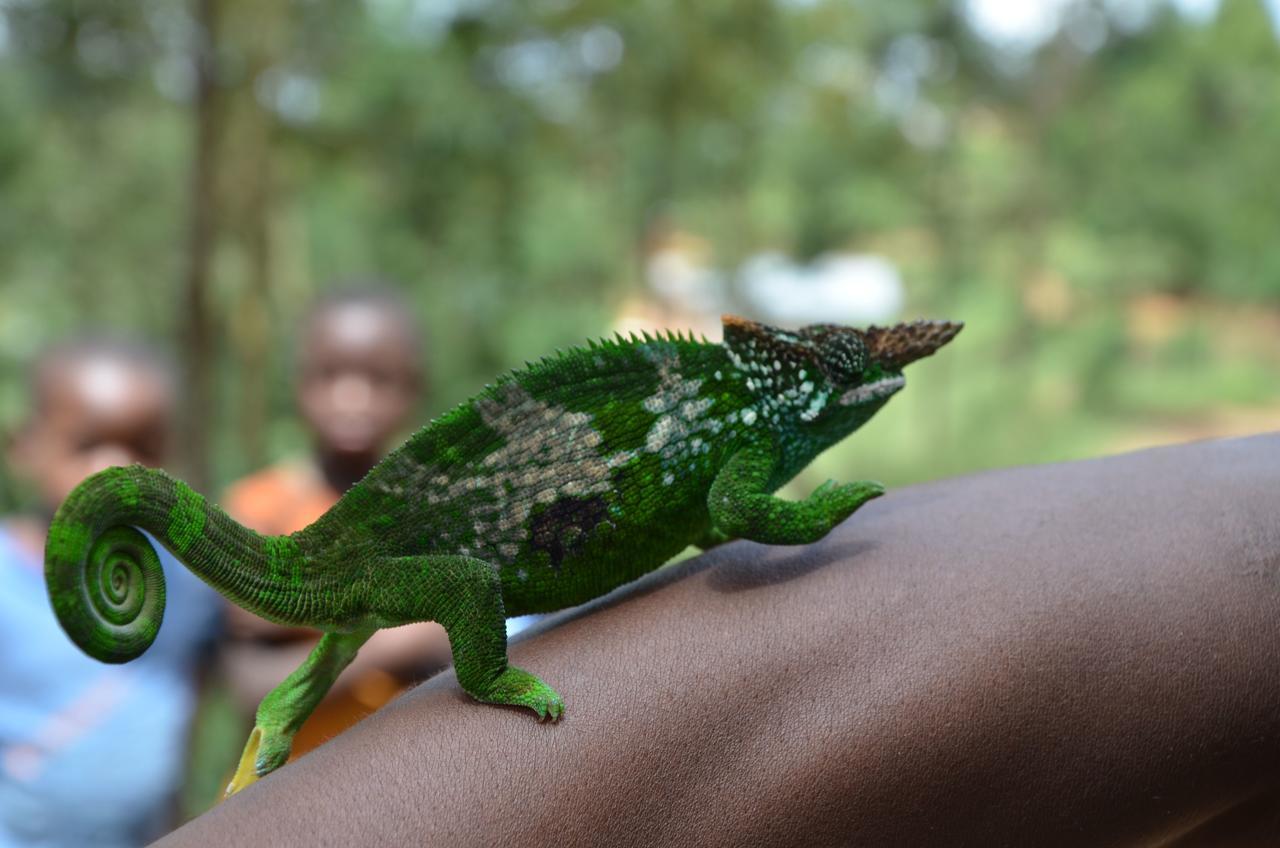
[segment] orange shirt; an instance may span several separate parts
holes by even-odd
[[[285,535],[302,529],[316,520],[338,500],[341,495],[330,487],[313,467],[298,463],[284,463],[263,470],[241,479],[229,487],[224,498],[224,507],[231,516],[257,532],[272,535]]]

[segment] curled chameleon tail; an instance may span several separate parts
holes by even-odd
[[[105,469],[82,482],[61,505],[51,523],[45,550],[45,574],[52,604],[60,624],[77,646],[101,662],[124,663],[142,654],[155,641],[163,616],[165,600],[165,580],[158,557],[139,527],[168,536],[167,528],[158,512],[157,488],[167,488],[155,475],[163,474],[136,467]]]
[[[121,524],[110,526],[96,535],[80,532],[81,527],[64,523],[49,537],[50,561],[59,565],[46,573],[55,611],[64,630],[84,652],[103,662],[125,663],[142,654],[154,641],[163,617],[165,597],[165,581],[159,560],[149,541],[134,527]],[[84,563],[83,568],[64,568],[61,563],[78,560]]]
[[[237,602],[252,601],[252,608],[278,620],[292,620],[296,593],[283,592],[280,577],[270,577],[268,548],[286,548],[239,525],[185,484],[158,470],[137,465],[106,469],[84,480],[55,512],[46,541],[45,576],[54,611],[63,629],[84,652],[104,662],[124,663],[142,654],[154,642],[164,614],[165,582],[159,559],[142,530],[146,530],[202,579]]]
[[[165,600],[165,581],[159,558],[142,529],[151,534],[196,575],[240,606],[279,623],[325,625],[331,622],[313,613],[324,608],[315,599],[332,588],[310,577],[307,557],[296,537],[265,537],[240,525],[185,484],[162,471],[137,465],[107,469],[84,480],[60,506],[51,523],[45,550],[45,578],[55,613],[63,629],[84,652],[104,662],[123,663],[140,656],[154,641],[162,622]],[[315,697],[278,704],[264,702],[235,785],[243,785],[285,762],[293,734],[328,686],[313,688]]]

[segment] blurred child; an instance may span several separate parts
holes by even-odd
[[[305,321],[299,345],[296,401],[311,438],[312,454],[304,461],[284,463],[257,473],[231,486],[223,502],[228,514],[261,533],[285,534],[300,530],[321,516],[346,490],[372,468],[413,420],[423,391],[420,338],[405,304],[391,293],[378,290],[359,290],[332,296],[319,303]],[[422,623],[375,633],[296,736],[292,753],[296,757],[342,731],[395,696],[411,681],[450,662],[447,638],[439,624]],[[252,714],[259,700],[302,663],[318,637],[314,631],[273,625],[237,607],[227,605],[232,638],[225,655],[229,681],[246,713]]]
[[[31,373],[28,416],[7,446],[7,458],[16,473],[33,484],[39,500],[36,513],[0,520],[0,846],[127,846],[148,842],[172,827],[173,799],[182,775],[189,723],[194,709],[196,671],[220,624],[218,597],[156,544],[168,585],[165,615],[157,640],[141,658],[126,666],[106,665],[83,654],[60,629],[48,600],[43,571],[44,536],[55,509],[81,479],[106,467],[136,462],[160,466],[167,456],[175,394],[170,369],[144,349],[105,342],[84,342],[53,348],[38,359]]]

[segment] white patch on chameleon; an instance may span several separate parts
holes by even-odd
[[[596,450],[603,440],[589,413],[569,411],[534,398],[514,380],[495,389],[493,396],[476,399],[474,407],[486,425],[505,441],[485,456],[469,476],[452,481],[437,468],[422,465],[405,450],[392,454],[383,482],[373,484],[386,492],[397,486],[411,491],[421,487],[428,505],[455,503],[471,492],[485,491],[492,494],[487,503],[476,503],[467,517],[475,536],[473,548],[459,549],[459,553],[478,556],[496,564],[510,563],[529,536],[528,521],[535,505],[552,503],[560,497],[602,494],[611,490],[611,470],[637,456],[635,451],[623,451],[606,458]]]
[[[813,421],[821,412],[825,408],[829,394],[828,390],[823,390],[815,394],[810,401],[808,406],[800,415],[801,419],[805,421]]]
[[[686,401],[681,407],[681,414],[687,421],[691,421],[702,416],[710,407],[714,402],[713,398],[706,397],[695,400]]]
[[[654,414],[665,413],[675,408],[683,401],[695,397],[703,381],[699,379],[686,379],[679,372],[679,358],[672,356],[667,358],[659,359],[656,363],[659,382],[654,394],[642,400],[642,408]]]
[[[637,451],[633,450],[623,450],[610,455],[607,459],[606,463],[611,469],[629,462],[633,460],[637,455]]]
[[[899,375],[883,378],[874,382],[858,386],[844,393],[839,399],[840,405],[849,405],[887,397],[902,388],[905,384],[905,378]]]
[[[646,436],[646,449],[651,453],[661,451],[673,437],[680,435],[678,421],[671,415],[662,415],[652,425]]]
[[[561,487],[561,492],[566,495],[575,496],[585,494],[582,489],[582,482],[578,480],[570,480]]]
[[[702,435],[714,436],[724,428],[724,422],[708,415],[715,402],[715,398],[698,396],[703,380],[686,378],[680,372],[680,360],[673,352],[666,356],[651,356],[658,373],[658,385],[654,393],[642,402],[643,408],[657,416],[645,436],[645,452],[658,455],[660,466],[674,483],[675,469],[694,468],[690,461],[709,450]],[[742,367],[747,367],[731,350],[730,357]],[[718,381],[724,376],[718,370],[714,375]]]

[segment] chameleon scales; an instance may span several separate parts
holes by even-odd
[[[442,623],[449,636],[458,683],[478,701],[526,707],[554,722],[564,710],[562,697],[537,676],[507,663],[504,617],[557,610],[593,599],[650,571],[691,543],[705,547],[737,537],[775,545],[816,542],[884,487],[875,482],[825,483],[802,501],[783,501],[772,494],[823,450],[861,426],[905,385],[902,368],[950,342],[963,325],[936,320],[862,329],[825,324],[789,331],[726,315],[722,344],[673,335],[592,342],[508,374],[422,429],[380,462],[315,523],[289,536],[262,536],[240,525],[179,480],[140,465],[110,468],[85,479],[60,506],[49,528],[45,554],[47,587],[62,628],[82,650],[101,661],[122,663],[141,655],[157,635],[164,608],[164,577],[145,529],[198,576],[239,605],[278,624],[314,626],[325,633],[304,663],[263,699],[228,795],[284,764],[294,734],[375,629],[428,620]]]

